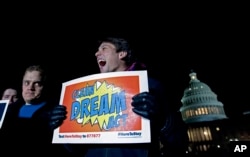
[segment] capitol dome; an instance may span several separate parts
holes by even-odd
[[[189,76],[190,76],[191,81],[190,79],[189,86],[184,90],[184,94],[181,100],[182,106],[180,109],[181,114],[183,119],[185,123],[189,123],[200,122],[217,120],[222,119],[226,119],[227,117],[225,114],[224,110],[223,105],[220,101],[217,100],[217,95],[212,91],[208,85],[198,80],[195,72],[191,72]]]

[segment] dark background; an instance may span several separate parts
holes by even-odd
[[[139,11],[135,14],[125,15],[115,12],[90,13],[84,14],[79,12],[75,13],[54,12],[49,15],[47,11],[35,12],[25,12],[12,14],[8,12],[3,15],[1,34],[1,63],[0,67],[1,75],[0,85],[2,89],[9,84],[15,84],[21,87],[22,76],[25,69],[28,65],[35,64],[41,64],[45,66],[49,73],[51,88],[51,93],[59,97],[62,82],[83,76],[99,72],[97,66],[94,54],[96,51],[96,42],[100,37],[107,36],[119,36],[127,38],[131,43],[140,60],[146,63],[150,69],[155,70],[155,75],[163,81],[166,88],[168,102],[174,104],[177,108],[181,106],[181,100],[185,88],[187,87],[190,80],[189,74],[192,69],[197,73],[198,79],[202,82],[206,83],[217,96],[218,100],[223,103],[227,116],[232,117],[240,115],[244,110],[249,109],[249,59],[248,55],[249,51],[249,24],[244,12],[215,11],[214,9],[208,9],[204,11],[202,7],[198,12],[191,11],[179,14],[178,11],[170,13],[160,11],[154,14],[149,11],[143,13]]]

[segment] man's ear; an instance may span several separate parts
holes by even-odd
[[[123,51],[119,52],[119,59],[122,59],[126,57],[127,56],[127,52],[126,51]]]

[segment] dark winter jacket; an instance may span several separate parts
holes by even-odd
[[[21,100],[17,102],[9,105],[3,125],[0,131],[0,136],[3,150],[1,149],[2,156],[6,155],[7,156],[23,156],[27,157],[32,156],[40,156],[49,155],[54,153],[58,153],[58,155],[63,152],[63,146],[61,145],[52,144],[53,130],[49,128],[48,121],[48,113],[53,106],[49,103],[43,102],[41,104],[41,108],[34,112],[34,114],[30,115],[32,117],[25,117],[21,118],[19,115],[21,108],[26,104]],[[5,152],[7,153],[2,153]]]

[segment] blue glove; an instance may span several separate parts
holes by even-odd
[[[67,110],[66,112],[66,107],[62,105],[56,105],[48,114],[49,118],[48,116],[49,120],[49,126],[51,130],[53,130],[60,126],[66,118]]]
[[[132,97],[132,102],[131,104],[133,107],[132,111],[139,115],[143,117],[148,119],[152,119],[155,115],[157,112],[156,100],[155,97],[148,92],[142,92]]]

